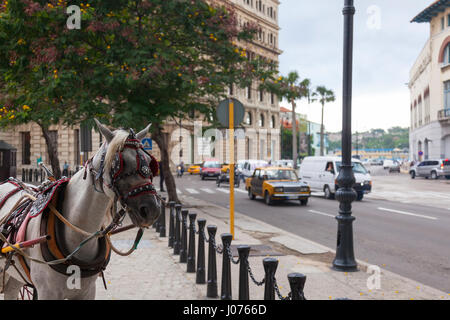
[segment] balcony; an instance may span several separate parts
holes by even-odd
[[[439,121],[448,122],[450,121],[450,109],[446,109],[438,111],[438,119]]]

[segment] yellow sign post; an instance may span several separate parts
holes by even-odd
[[[232,98],[229,101],[229,129],[230,163],[229,181],[230,185],[230,232],[232,235],[234,241],[234,188],[235,170],[234,147],[234,104]]]

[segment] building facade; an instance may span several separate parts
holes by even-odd
[[[446,0],[436,1],[417,15],[412,21],[416,23],[430,23],[430,36],[411,69],[409,85],[411,99],[410,106],[410,158],[419,161],[429,159],[450,158],[450,1]]]
[[[259,91],[256,80],[250,87],[244,89],[231,86],[229,94],[243,103],[245,110],[244,122],[241,129],[237,131],[235,143],[235,159],[255,159],[276,160],[280,158],[279,104],[277,97],[266,92]],[[171,165],[174,166],[182,161],[186,164],[201,163],[207,158],[216,157],[223,162],[229,161],[227,132],[223,130],[216,130],[213,135],[205,137],[200,127],[208,123],[192,119],[181,119],[181,125],[168,121],[165,126],[165,132],[172,132],[171,141]],[[210,0],[210,3],[231,5],[236,13],[241,27],[248,23],[256,23],[261,28],[257,38],[253,42],[239,43],[242,48],[246,49],[249,60],[258,56],[277,62],[281,52],[278,47],[278,7],[280,3],[278,0]],[[24,169],[32,169],[37,168],[37,161],[40,157],[44,163],[49,163],[46,144],[39,126],[33,122],[25,125],[20,125],[6,131],[0,131],[0,139],[16,148],[17,170],[19,174]],[[57,151],[61,166],[67,161],[72,171],[81,165],[97,151],[102,142],[102,137],[93,129],[89,137],[90,152],[82,152],[81,131],[79,126],[70,127],[59,125],[50,126],[51,136],[57,143]],[[153,143],[151,152],[159,159],[160,154],[157,145]]]

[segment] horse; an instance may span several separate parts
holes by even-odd
[[[105,236],[86,240],[88,234],[98,234],[100,230],[104,230],[106,222],[111,219],[110,209],[114,208],[123,215],[127,214],[134,225],[142,230],[152,225],[159,216],[162,203],[153,186],[152,181],[154,175],[156,159],[143,149],[140,141],[149,131],[151,124],[136,135],[133,130],[110,130],[95,119],[96,124],[105,141],[94,156],[66,183],[58,213],[69,223],[55,222],[59,227],[56,245],[66,248],[66,252],[75,253],[69,262],[79,262],[79,269],[90,263],[92,268],[81,277],[77,286],[68,285],[70,278],[75,271],[70,272],[67,263],[52,265],[41,261],[47,261],[41,244],[22,250],[26,255],[24,260],[29,268],[29,279],[39,299],[51,300],[72,299],[95,299],[96,280],[109,260],[110,248],[105,243]],[[5,299],[17,299],[20,290],[26,284],[22,269],[8,267],[6,271],[3,290]],[[42,235],[42,224],[44,217],[43,213],[29,220],[26,228],[25,239],[35,239]],[[25,191],[21,191],[8,198],[0,210],[0,219],[9,213]],[[2,183],[0,187],[0,201],[15,186],[9,183]],[[91,263],[98,260],[101,254],[101,268],[93,268]],[[15,266],[22,266],[19,258],[16,253],[13,258]],[[64,272],[57,270],[56,266],[63,267]],[[0,270],[0,288],[2,283]]]

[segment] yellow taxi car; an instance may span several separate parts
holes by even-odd
[[[271,205],[275,200],[299,200],[301,205],[307,205],[311,193],[310,188],[306,182],[299,180],[297,174],[292,168],[282,167],[266,167],[262,168],[256,168],[252,176],[246,179],[246,188],[249,197],[252,201],[258,196],[263,197],[267,205]]]
[[[201,172],[201,165],[197,164],[196,164],[189,166],[188,170],[186,171],[192,175],[193,174],[200,174]]]

